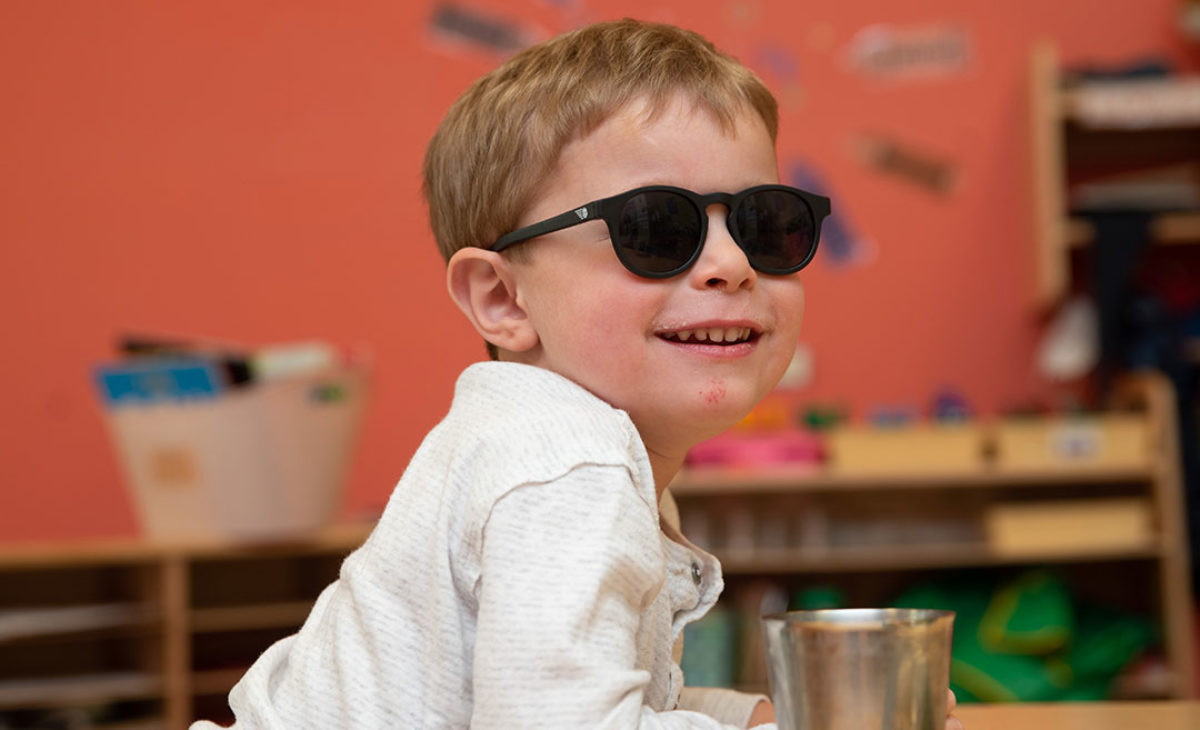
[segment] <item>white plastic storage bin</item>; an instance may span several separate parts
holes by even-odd
[[[296,376],[185,397],[112,399],[106,406],[107,423],[146,535],[167,540],[215,539],[264,540],[301,536],[331,523],[340,505],[342,487],[361,421],[367,382],[364,370],[349,370],[317,376]]]

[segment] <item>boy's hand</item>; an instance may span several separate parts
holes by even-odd
[[[953,715],[956,705],[956,698],[952,690],[948,690],[947,718],[946,721],[945,730],[965,730],[961,721]]]
[[[761,724],[775,722],[776,718],[772,702],[764,700],[757,703],[749,721],[749,727],[754,727]],[[956,698],[953,692],[948,689],[947,717],[945,726],[945,730],[964,730],[964,726],[960,720],[952,715],[956,707]]]
[[[750,717],[748,727],[752,728],[761,724],[772,723],[776,722],[776,717],[772,702],[765,700],[761,700],[755,707]]]

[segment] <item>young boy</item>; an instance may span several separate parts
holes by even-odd
[[[493,361],[471,365],[460,376],[449,414],[425,439],[397,486],[379,525],[321,596],[299,633],[268,648],[229,696],[241,728],[717,728],[774,719],[767,698],[725,690],[686,690],[673,651],[684,625],[708,612],[723,586],[719,564],[659,517],[659,501],[690,447],[736,423],[776,384],[795,350],[805,300],[798,272],[813,256],[829,200],[778,184],[774,142],[777,118],[775,99],[752,73],[695,34],[667,26],[622,21],[591,26],[526,50],[479,80],[452,107],[428,148],[424,178],[435,238],[447,260],[450,295],[487,343]]]

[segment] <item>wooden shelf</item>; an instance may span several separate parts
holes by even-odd
[[[0,612],[0,710],[88,707],[140,699],[161,704],[161,716],[132,727],[185,728],[193,718],[194,698],[227,692],[272,638],[300,626],[313,606],[316,592],[335,579],[340,560],[366,538],[373,526],[360,524],[334,527],[319,534],[271,543],[237,544],[216,541],[183,543],[118,540],[58,544],[6,545],[0,552],[0,593],[6,597]],[[237,667],[218,671],[196,670],[196,663]]]
[[[154,699],[161,696],[163,688],[162,678],[155,674],[136,672],[126,672],[47,678],[0,681],[0,709],[65,707],[98,704],[119,700]]]
[[[230,669],[206,670],[193,672],[191,684],[191,691],[194,696],[209,695],[221,695],[226,693],[242,678],[249,666]]]
[[[269,628],[298,627],[311,611],[314,601],[309,599],[296,601],[222,607],[211,607],[192,609],[190,620],[192,631],[196,633],[230,631]]]
[[[134,603],[106,603],[102,604],[88,604],[59,607],[34,607],[0,610],[0,644],[13,641],[126,628],[149,627],[158,621],[158,612],[150,607]]]
[[[1069,468],[1037,471],[984,468],[961,472],[935,472],[904,474],[855,475],[813,470],[809,467],[778,466],[765,468],[696,467],[684,470],[670,486],[671,492],[678,497],[705,495],[760,493],[790,493],[841,492],[853,490],[977,489],[983,487],[1040,487],[1050,485],[1071,485],[1084,486],[1098,484],[1144,483],[1154,478],[1154,469]]]
[[[1151,169],[1175,168],[1200,163],[1200,120],[1191,119],[1161,126],[1090,126],[1081,124],[1076,112],[1078,91],[1062,88],[1057,50],[1050,42],[1036,44],[1030,57],[1029,82],[1033,228],[1033,261],[1036,280],[1036,305],[1044,311],[1058,306],[1071,289],[1070,252],[1088,247],[1094,237],[1091,223],[1081,217],[1068,217],[1068,186],[1074,182],[1100,177],[1122,176]],[[1163,212],[1154,217],[1149,230],[1152,242],[1163,245],[1192,245],[1200,243],[1200,211]],[[1193,77],[1185,82],[1194,90],[1198,82]]]
[[[1200,244],[1200,212],[1180,212],[1156,214],[1150,225],[1150,234],[1152,242],[1162,245],[1183,245]],[[1094,235],[1094,226],[1086,218],[1074,217],[1066,222],[1066,243],[1069,248],[1080,249],[1090,246]]]
[[[142,539],[130,538],[57,542],[36,542],[6,545],[0,551],[0,569],[9,570],[32,569],[69,565],[73,567],[137,565],[156,566],[166,559],[211,560],[232,559],[239,560],[251,556],[262,557],[308,555],[349,551],[362,543],[374,527],[371,522],[331,526],[315,534],[270,542],[248,543],[225,540],[162,541],[148,542]]]
[[[1093,546],[1061,550],[1046,550],[1023,552],[1002,552],[983,544],[913,545],[892,545],[872,547],[835,547],[811,550],[785,549],[763,549],[715,552],[722,565],[723,572],[730,575],[744,574],[829,573],[942,568],[956,568],[1053,563],[1083,563],[1158,559],[1163,554],[1160,546],[1151,541],[1139,545]]]
[[[1091,129],[1114,131],[1160,131],[1200,129],[1200,115],[1196,114],[1195,99],[1200,90],[1200,83],[1194,75],[1153,78],[1084,81],[1061,89],[1057,94],[1059,114],[1062,119]],[[1175,107],[1169,117],[1162,117],[1164,102]],[[1113,114],[1115,110],[1125,111],[1136,108],[1141,114]],[[1155,114],[1145,114],[1146,109],[1154,110]]]

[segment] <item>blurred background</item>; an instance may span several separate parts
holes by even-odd
[[[487,354],[449,300],[420,192],[422,150],[447,108],[470,82],[522,47],[592,21],[629,16],[697,29],[759,73],[780,100],[780,178],[834,199],[817,261],[804,272],[808,310],[793,369],[778,391],[733,432],[700,447],[674,489],[685,533],[723,558],[730,585],[721,609],[688,633],[687,675],[707,683],[761,689],[765,681],[753,619],[762,608],[935,604],[959,611],[955,688],[965,700],[1005,701],[1196,696],[1194,552],[1200,484],[1196,465],[1200,318],[1200,6],[1183,0],[1033,2],[684,0],[365,0],[361,2],[7,2],[0,5],[0,161],[0,295],[7,402],[0,420],[0,727],[177,727],[196,713],[224,717],[224,694],[257,653],[297,625],[343,555],[364,537],[423,435],[443,416],[460,369]]]

